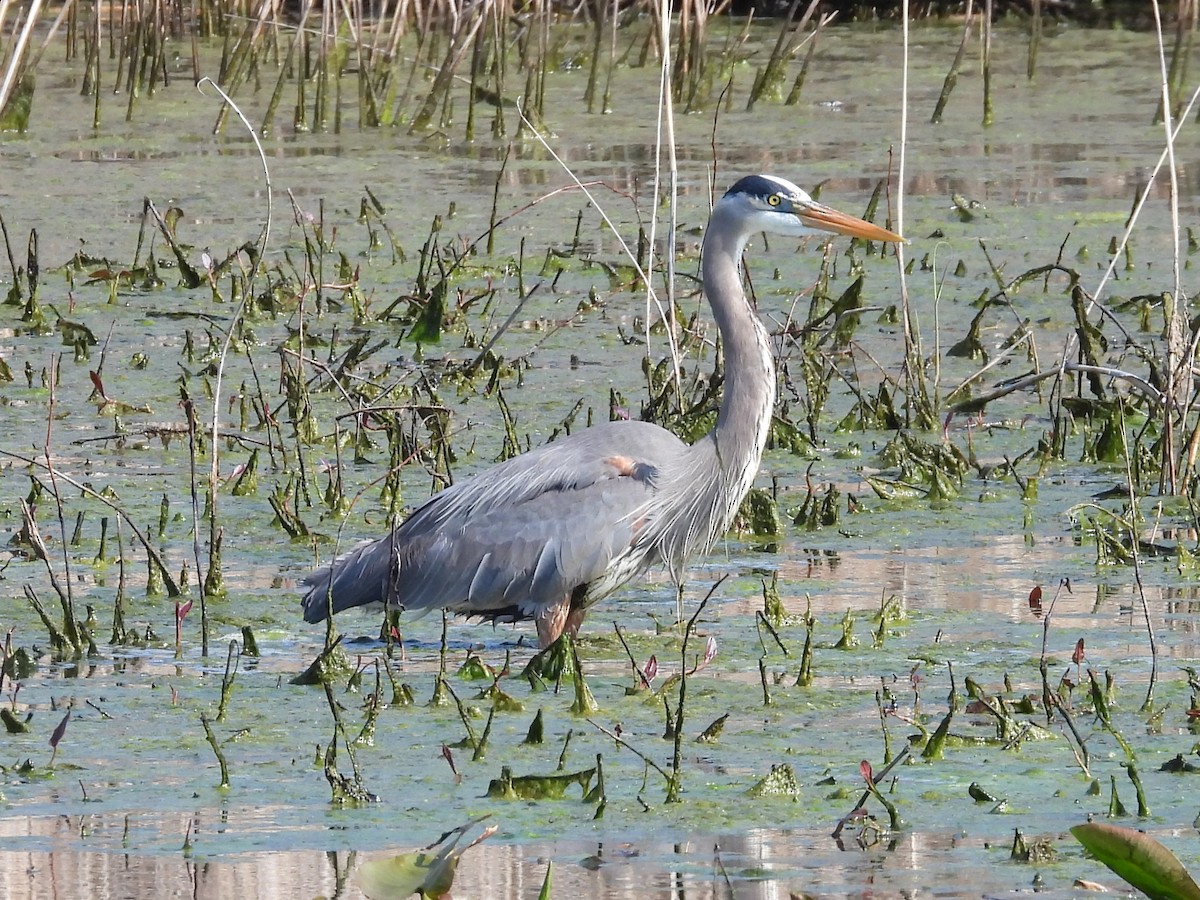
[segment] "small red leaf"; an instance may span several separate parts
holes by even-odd
[[[1084,644],[1084,638],[1079,638],[1072,655],[1072,660],[1074,664],[1079,665],[1085,657]]]
[[[651,655],[643,669],[644,681],[648,687],[657,675],[658,665],[656,655]]]
[[[456,767],[451,749],[446,745],[442,744],[442,755],[447,762],[454,776],[457,783],[461,783],[461,779],[462,777]]]
[[[873,773],[872,767],[869,761],[863,759],[860,763],[860,773],[864,779],[869,784],[874,784]]]
[[[192,608],[193,604],[193,600],[189,600],[181,604],[177,602],[176,607],[176,615],[177,623],[182,623]]]
[[[1036,613],[1040,613],[1042,609],[1041,603],[1043,594],[1041,586],[1035,586],[1030,592],[1028,596],[1028,605],[1030,609]]]

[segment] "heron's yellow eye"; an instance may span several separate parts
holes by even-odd
[[[781,197],[777,194],[773,194],[767,197],[767,201],[770,206],[775,207],[779,206],[781,202]]]

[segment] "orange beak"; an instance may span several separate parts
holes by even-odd
[[[842,212],[822,204],[813,202],[805,206],[803,210],[797,213],[800,219],[810,227],[826,231],[874,241],[907,243],[906,238],[859,218]]]

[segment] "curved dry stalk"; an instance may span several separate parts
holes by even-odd
[[[64,616],[64,628],[76,652],[82,650],[82,641],[74,611],[70,554],[62,499],[58,488],[56,471],[53,465],[51,449],[57,398],[58,378],[58,354],[51,354],[49,368],[49,393],[45,441],[43,451],[59,524],[63,563],[64,584],[60,587],[43,544],[42,553],[53,584],[62,604]],[[35,536],[38,530],[31,511],[22,499],[22,508]]]
[[[663,323],[672,321],[670,315],[654,288],[649,274],[641,265],[635,252],[631,250],[618,229],[603,207],[589,190],[586,183],[582,182],[574,172],[556,152],[541,133],[526,116],[523,109],[518,105],[518,112],[524,124],[588,199],[617,240],[619,245],[646,287],[648,302],[652,300]],[[672,328],[666,330],[675,380],[678,384],[681,361],[676,337]],[[648,267],[652,269],[653,255],[649,259]],[[651,319],[647,316],[647,323]]]
[[[899,280],[905,353],[903,366],[909,402],[905,404],[906,417],[914,410],[929,408],[928,394],[920,358],[921,352],[919,324],[912,306],[907,282],[904,243],[897,243],[894,250]],[[901,81],[900,145],[897,156],[894,199],[891,192],[893,182],[889,172],[888,187],[888,198],[894,202],[896,230],[903,235],[904,217],[904,190],[906,166],[910,56],[910,12],[908,0],[902,0],[902,28],[903,58]]]
[[[652,758],[636,748],[622,736],[607,728],[589,717],[586,721],[602,733],[638,756],[644,763],[658,772],[669,785],[672,780],[672,776]]]
[[[1112,277],[1160,172],[1165,164],[1171,162],[1172,192],[1172,218],[1174,229],[1176,252],[1176,288],[1171,304],[1177,304],[1179,295],[1178,268],[1178,226],[1174,154],[1174,143],[1200,97],[1200,87],[1196,87],[1175,124],[1170,122],[1170,115],[1166,116],[1166,145],[1150,172],[1114,250],[1096,288],[1089,296],[1084,312],[1089,313],[1095,308],[1104,289]],[[1173,409],[1184,408],[1184,402],[1175,396],[1178,387],[1190,384],[1190,378],[1181,378],[1176,368],[1194,357],[1200,344],[1200,329],[1193,333],[1191,342],[1185,352],[1171,352],[1177,345],[1172,335],[1168,336],[1167,382]],[[1065,338],[1062,352],[1056,368],[1060,374],[1069,370],[1067,360],[1075,351],[1078,340],[1078,333],[1073,329]],[[1167,464],[1163,467],[1171,481],[1171,490],[1177,489],[1175,455],[1168,447]],[[1167,323],[1169,327],[1178,327],[1178,315],[1172,315]],[[1169,434],[1173,420],[1168,412],[1164,423]],[[1157,0],[1154,5],[1156,17],[1158,10]],[[1159,33],[1161,47],[1161,27]]]
[[[20,501],[23,521],[24,538],[32,545],[36,557],[41,559],[45,565],[51,585],[59,599],[64,611],[64,627],[71,633],[65,638],[77,652],[81,646],[75,626],[75,619],[70,595],[64,587],[50,559],[48,550],[43,539],[33,511],[23,497]],[[35,601],[35,607],[44,621],[50,624],[40,606]],[[26,586],[27,597],[33,589]],[[52,631],[51,635],[52,643],[55,636]]]
[[[1153,0],[1152,5],[1155,23],[1161,79],[1161,108],[1170,183],[1169,200],[1172,230],[1173,287],[1165,313],[1166,325],[1165,333],[1166,353],[1164,372],[1167,394],[1181,406],[1186,402],[1190,380],[1184,370],[1184,325],[1181,321],[1180,299],[1182,295],[1179,240],[1180,230],[1178,195],[1178,174],[1174,148],[1174,133],[1172,128],[1171,89],[1158,0]],[[1177,455],[1175,451],[1175,418],[1166,410],[1163,417],[1162,470],[1160,474],[1160,490],[1168,486],[1173,495],[1177,490]]]
[[[26,68],[22,63],[35,26],[40,17],[43,0],[34,0],[28,10],[20,33],[12,49],[9,64],[0,83],[0,113],[4,110],[11,94],[12,90],[18,79],[18,74],[24,75]],[[61,13],[58,22],[62,18]]]
[[[981,407],[999,398],[1035,385],[1052,378],[1059,378],[1064,373],[1094,374],[1125,381],[1135,387],[1157,406],[1166,404],[1169,398],[1142,377],[1133,373],[1112,367],[1089,365],[1064,361],[1056,368],[1030,374],[1002,385],[985,394],[974,397],[951,406],[949,412],[961,412]]]
[[[1003,348],[997,355],[987,362],[984,366],[962,380],[947,396],[947,400],[954,397],[970,385],[981,378],[988,372],[1008,359],[1016,350],[1032,340],[1032,332],[1027,332],[1008,346]]]
[[[67,475],[59,469],[54,469],[56,476],[84,494],[100,502],[111,509],[127,523],[161,574],[169,597],[178,597],[182,593],[164,562],[159,552],[155,549],[146,536],[126,511],[119,505],[90,486]],[[0,448],[0,455],[49,472],[49,467],[42,461]]]
[[[60,27],[70,12],[77,9],[74,3],[63,3],[55,19],[43,37],[42,42],[29,60],[25,68],[28,72],[35,72],[43,56],[51,45]],[[0,99],[0,110],[5,103]]]
[[[872,773],[872,782],[875,784],[887,777],[894,768],[907,761],[910,755],[910,748],[906,746],[877,773]],[[865,806],[866,802],[874,793],[869,787],[860,796],[858,801],[849,813],[840,819],[832,835],[836,839],[848,823],[852,821],[856,813]]]
[[[221,350],[214,379],[213,402],[209,449],[211,460],[209,476],[209,552],[208,567],[202,574],[199,540],[199,511],[193,496],[194,553],[197,570],[197,579],[201,588],[202,652],[206,657],[208,650],[207,607],[205,602],[209,586],[218,582],[213,578],[213,568],[220,566],[219,547],[221,538],[217,515],[220,454],[219,437],[222,381],[232,340],[254,291],[249,283],[229,324]],[[272,185],[266,155],[256,132],[240,108],[224,90],[211,78],[205,77],[196,85],[200,92],[206,83],[214,89],[239,118],[254,142],[263,169],[266,192],[266,217],[260,233],[258,251],[247,276],[248,282],[253,282],[259,271],[268,244],[273,214]]]
[[[675,140],[670,46],[671,8],[670,0],[664,0],[657,6],[660,35],[661,61],[656,129],[655,158],[653,185],[653,202],[647,252],[647,269],[653,273],[658,218],[657,211],[662,178],[662,155],[665,142],[669,162],[668,175],[670,187],[666,264],[666,306],[669,316],[663,314],[663,306],[654,295],[649,279],[645,279],[646,291],[645,306],[646,346],[650,347],[650,330],[651,326],[650,305],[653,300],[665,322],[672,322],[675,308],[675,239],[677,231],[678,201],[678,165]],[[681,392],[678,352],[673,328],[667,328],[677,391]]]

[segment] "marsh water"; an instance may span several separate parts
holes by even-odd
[[[576,426],[608,418],[611,390],[634,415],[647,396],[641,362],[669,353],[661,333],[645,334],[645,292],[629,288],[619,243],[568,175],[535,138],[464,140],[459,126],[416,137],[402,129],[357,129],[349,111],[339,133],[279,133],[265,143],[275,207],[266,258],[301,271],[315,226],[329,243],[321,291],[254,315],[227,365],[217,403],[225,424],[219,502],[226,597],[209,602],[210,655],[201,653],[198,599],[175,648],[176,602],[146,593],[146,558],[126,530],[120,567],[113,522],[100,560],[100,505],[66,489],[67,533],[82,510],[81,537],[66,548],[76,603],[95,609],[97,652],[80,661],[55,662],[22,585],[54,605],[45,565],[13,547],[3,571],[0,624],[37,662],[1,698],[30,729],[0,738],[0,879],[5,897],[359,897],[358,866],[427,845],[481,815],[497,833],[462,856],[454,897],[537,897],[551,865],[550,896],[607,898],[1070,894],[1076,879],[1122,886],[1067,835],[1068,826],[1127,807],[1119,822],[1151,831],[1191,866],[1197,859],[1195,774],[1159,772],[1162,763],[1196,755],[1186,668],[1200,655],[1196,576],[1172,554],[1102,565],[1088,518],[1102,492],[1126,484],[1125,463],[1085,461],[1083,425],[1061,460],[1038,470],[1036,497],[988,471],[1034,447],[1050,427],[1044,395],[1016,392],[921,438],[971,451],[978,461],[954,496],[876,495],[868,478],[903,482],[886,450],[895,432],[823,429],[816,447],[768,451],[757,485],[774,490],[785,526],[772,540],[733,534],[690,572],[684,616],[725,576],[698,621],[717,653],[688,677],[681,803],[666,803],[663,779],[643,758],[670,765],[662,696],[641,692],[612,624],[618,621],[639,664],[655,656],[663,680],[698,663],[696,644],[681,662],[675,589],[661,572],[635,582],[592,613],[578,649],[597,711],[576,714],[571,684],[539,692],[514,675],[499,682],[518,706],[491,719],[486,752],[474,760],[458,707],[432,704],[443,636],[440,617],[405,620],[392,668],[415,702],[386,705],[355,759],[375,803],[333,805],[320,758],[335,729],[325,693],[289,683],[321,652],[326,629],[301,623],[298,582],[315,561],[387,528],[379,484],[389,465],[386,441],[339,452],[331,434],[347,408],[333,390],[315,395],[317,496],[340,467],[353,505],[300,510],[317,538],[289,539],[267,501],[293,475],[237,411],[259,389],[282,416],[282,373],[301,320],[322,364],[362,334],[384,342],[368,377],[437,385],[411,402],[448,408],[456,479],[488,465],[504,451],[504,415],[486,381],[436,380],[440,369],[474,356],[532,287],[538,285],[493,350],[518,366],[500,382],[519,447],[540,445],[581,400]],[[97,134],[71,69],[40,75],[31,130],[0,144],[0,209],[18,267],[36,228],[42,304],[97,336],[84,359],[59,326],[36,332],[7,306],[0,350],[15,378],[0,388],[4,412],[0,507],[14,539],[34,471],[25,463],[50,445],[57,470],[116,495],[177,571],[194,566],[189,453],[179,389],[210,405],[215,351],[236,308],[219,287],[182,288],[164,263],[159,284],[109,283],[136,255],[145,199],[183,211],[174,232],[199,269],[260,234],[269,196],[253,142],[236,128],[211,136],[219,101],[179,78],[122,124],[119,100]],[[1064,29],[1047,34],[1034,80],[1026,79],[1024,35],[1002,31],[994,45],[995,123],[983,128],[979,66],[965,68],[941,125],[927,123],[960,34],[934,27],[913,34],[904,196],[907,284],[940,396],[984,365],[949,353],[998,281],[1051,262],[1075,269],[1091,292],[1165,141],[1153,119],[1161,79],[1153,35]],[[823,202],[860,214],[900,148],[900,32],[856,27],[825,32],[798,104],[744,104],[753,65],[735,65],[728,104],[675,119],[680,181],[680,301],[687,316],[704,309],[690,282],[710,191],[759,170],[820,188]],[[631,242],[654,211],[657,70],[618,68],[610,115],[584,114],[582,71],[565,66],[548,78],[546,140]],[[859,395],[898,377],[903,341],[886,308],[899,302],[901,278],[894,257],[774,240],[747,255],[760,311],[774,331],[804,310],[824,257],[834,297],[862,270],[866,307],[823,416],[838,423]],[[941,759],[913,757],[881,782],[904,822],[892,830],[881,806],[831,838],[862,792],[861,760],[879,768],[913,736],[933,731],[968,676],[991,694],[1039,697],[1043,638],[1054,683],[1075,709],[1089,760],[1059,720],[1003,742],[979,707],[959,712]],[[434,216],[442,216],[441,240],[464,245],[488,229],[494,193],[503,224],[493,253],[475,258],[457,297],[487,296],[436,344],[417,345],[376,314],[409,293]],[[1174,281],[1167,181],[1159,181],[1103,301],[1135,341],[1154,346],[1162,313],[1120,303],[1169,291]],[[528,660],[527,628],[450,621],[447,632],[448,679],[478,737],[495,702],[458,670],[470,655],[496,671]],[[1059,358],[1074,324],[1063,273],[1022,287],[1009,312],[986,318],[980,338],[990,354],[1026,319],[1042,367]],[[349,612],[337,621],[362,683],[334,690],[349,736],[358,735],[379,670],[378,615]],[[585,771],[602,762],[603,803],[572,784],[562,799],[489,799],[493,778]],[[1115,722],[1133,748],[1148,807],[1139,818],[1126,753],[1087,708],[1087,669],[1115,679]],[[241,655],[223,719],[212,726],[230,768],[225,788],[200,718],[216,716],[230,644],[252,627],[260,655]],[[1187,503],[1147,500],[1149,542],[1194,542]],[[1196,221],[1199,160],[1191,121],[1176,146],[1182,220]],[[840,491],[838,522],[814,529],[791,524],[812,486]],[[118,587],[127,591],[126,624],[147,638],[134,647],[106,643]],[[773,638],[756,617],[772,575],[789,616]],[[372,238],[359,213],[368,188],[398,249]],[[402,470],[405,506],[429,495],[431,475],[418,463]],[[54,505],[43,496],[38,517],[58,567],[64,554]],[[232,493],[237,468],[262,449],[257,491]],[[814,651],[812,684],[796,685],[809,608]],[[1022,351],[981,379],[987,387],[1032,367]],[[1146,609],[1159,660],[1152,711],[1140,711],[1152,670]],[[356,270],[364,306],[353,315],[339,284]],[[768,52],[775,30],[752,30],[745,55]],[[795,778],[765,793],[751,789],[785,765]],[[780,338],[781,359],[800,380],[799,349]],[[1010,859],[1016,833],[1038,848],[1026,862]],[[90,370],[123,408],[95,401]],[[525,741],[538,710],[546,722],[544,743]],[[710,743],[693,740],[723,715],[725,729]],[[252,122],[266,97],[238,96]],[[49,739],[71,709],[52,759]]]

